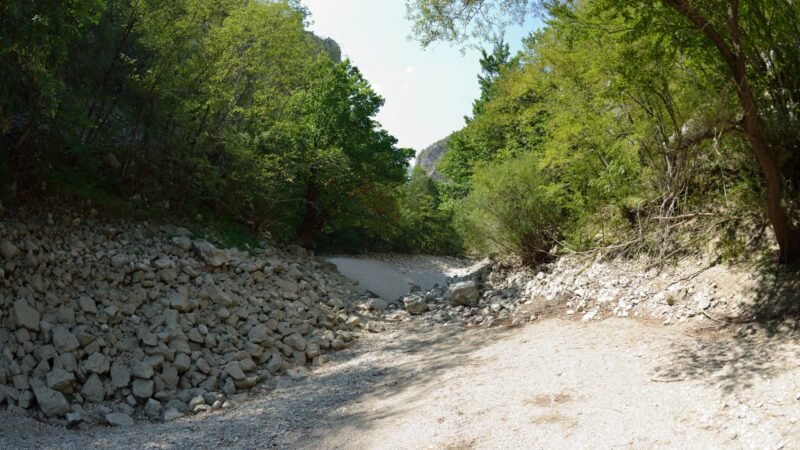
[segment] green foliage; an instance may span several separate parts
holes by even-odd
[[[336,64],[338,46],[306,31],[308,10],[297,0],[245,1],[70,0],[62,2],[10,1],[0,7],[0,142],[4,151],[3,164],[9,166],[19,193],[80,197],[109,209],[147,214],[144,210],[170,205],[170,214],[193,217],[201,213],[207,222],[228,230],[228,224],[238,224],[254,232],[267,231],[284,242],[299,239],[308,246],[347,228],[369,236],[391,235],[394,224],[383,217],[397,215],[397,193],[404,182],[411,150],[397,148],[396,141],[374,119],[383,102],[351,63]]]
[[[430,254],[459,254],[462,250],[462,240],[453,226],[452,213],[441,208],[439,188],[434,180],[427,176],[420,167],[415,167],[409,181],[405,186],[399,202],[400,218],[400,233],[395,239],[395,248],[403,251]]]
[[[495,251],[511,252],[520,256],[525,263],[539,263],[551,258],[550,251],[563,235],[570,223],[569,200],[560,186],[547,182],[534,155],[530,154],[520,158],[483,165],[473,178],[470,195],[457,206],[457,223],[469,246],[487,253]]]
[[[671,236],[683,222],[678,218],[709,217],[705,230],[723,226],[741,229],[763,223],[764,184],[740,128],[742,108],[727,67],[711,41],[666,3],[656,2],[605,0],[550,2],[511,0],[476,2],[461,0],[417,0],[408,2],[417,37],[425,46],[435,40],[494,39],[496,29],[511,20],[520,21],[534,9],[547,15],[546,27],[526,38],[523,52],[511,59],[498,46],[493,57],[483,52],[481,90],[472,119],[448,140],[449,151],[438,168],[445,178],[442,184],[443,208],[454,211],[469,246],[485,251],[516,251],[531,260],[531,251],[549,250],[556,239],[569,248],[582,249],[610,246],[625,249],[633,245],[640,250],[675,254],[665,246],[684,246],[685,241]],[[779,158],[789,199],[796,198],[797,165],[796,102],[786,96],[795,91],[794,75],[782,72],[800,63],[796,34],[786,30],[797,26],[800,9],[779,1],[743,5],[740,20],[752,69],[751,79],[760,95],[762,117]],[[702,3],[699,10],[725,33],[727,7]],[[722,241],[727,254],[741,252],[741,239]],[[539,208],[558,222],[550,222],[530,212]],[[687,219],[688,227],[696,232],[698,219]],[[787,200],[783,206],[790,211],[798,202]],[[521,216],[532,215],[529,225]]]

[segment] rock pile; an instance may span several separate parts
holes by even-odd
[[[435,323],[459,323],[472,326],[516,325],[535,320],[542,315],[567,317],[588,321],[609,317],[639,317],[662,320],[665,325],[701,318],[723,317],[734,318],[753,313],[756,303],[783,296],[786,303],[797,311],[799,303],[790,299],[800,296],[796,292],[797,281],[772,284],[785,285],[781,293],[769,291],[753,270],[710,264],[706,261],[686,260],[675,266],[654,268],[651,261],[633,260],[599,261],[567,256],[554,263],[531,269],[500,261],[486,261],[475,273],[450,281],[448,288],[435,287],[427,292],[411,292],[401,300],[407,314]]]
[[[98,224],[50,217],[46,220],[0,223],[0,405],[45,416],[72,426],[83,420],[126,426],[133,423],[131,417],[165,420],[222,407],[228,397],[287,371],[301,376],[305,365],[326,362],[325,351],[341,349],[359,336],[359,329],[381,330],[382,324],[365,321],[353,313],[357,295],[352,284],[297,246],[283,251],[267,247],[249,253],[222,249],[205,240],[193,239],[186,229],[135,224]]]

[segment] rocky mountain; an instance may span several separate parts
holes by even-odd
[[[437,180],[442,180],[442,175],[437,170],[437,165],[444,156],[448,149],[447,144],[448,136],[427,147],[418,153],[416,159],[416,164],[424,170],[428,175]]]

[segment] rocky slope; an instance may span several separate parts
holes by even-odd
[[[420,167],[431,177],[437,180],[441,180],[442,178],[441,174],[437,171],[437,165],[447,152],[447,144],[448,136],[422,150],[417,154],[415,164]]]
[[[329,264],[318,260],[298,246],[283,250],[266,246],[248,253],[220,248],[207,241],[193,238],[187,230],[170,226],[92,223],[74,217],[44,218],[0,221],[0,405],[69,425],[83,421],[131,426],[134,419],[168,420],[225,406],[227,398],[280,374],[302,377],[309,366],[326,362],[325,352],[341,349],[357,338],[361,327],[380,330],[381,326],[352,314],[360,297],[353,283],[333,271]]]

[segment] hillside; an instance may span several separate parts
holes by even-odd
[[[448,150],[447,143],[449,136],[448,136],[432,144],[418,153],[416,157],[416,164],[425,170],[428,175],[437,180],[441,180],[443,178],[441,174],[437,169],[437,165],[442,159]]]

